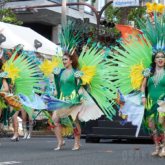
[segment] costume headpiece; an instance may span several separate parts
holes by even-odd
[[[76,48],[76,45],[84,40],[85,37],[82,37],[85,32],[87,31],[88,27],[87,28],[85,23],[82,27],[83,28],[79,28],[79,24],[75,25],[76,24],[76,20],[75,22],[70,22],[72,23],[66,22],[66,26],[65,27],[64,22],[62,28],[59,34],[59,38],[61,42],[61,44],[63,55],[65,54],[72,55],[73,55],[74,52]]]
[[[153,51],[152,52],[151,51],[152,55],[156,55],[157,53],[162,52],[164,55],[165,53],[165,49],[164,40],[162,44],[160,40],[157,44],[158,45],[154,45],[153,47]]]
[[[151,12],[153,17],[152,20],[148,17],[146,23],[141,20],[143,19],[137,20],[139,19],[136,19],[139,25],[143,32],[148,38],[152,44],[153,48],[152,52],[151,50],[152,55],[154,55],[159,52],[165,53],[165,49],[164,45],[165,41],[165,24],[163,23],[165,18],[164,13],[163,15],[163,10],[165,7],[165,6],[161,4],[157,4],[154,2],[153,4],[147,3],[147,13],[150,15]],[[153,23],[154,21],[154,25]]]
[[[140,27],[141,30],[142,28],[143,33],[146,34],[150,41],[151,41],[152,45],[157,45],[157,41],[158,42],[164,43],[162,42],[165,41],[165,23],[164,25],[163,21],[165,18],[165,16],[163,15],[160,17],[158,17],[156,12],[154,12],[154,19],[155,25],[153,25],[153,24],[149,18],[146,18],[146,23],[140,19],[141,20],[137,19],[136,19]]]

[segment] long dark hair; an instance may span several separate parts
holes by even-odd
[[[68,56],[70,59],[71,61],[72,59],[72,66],[74,69],[78,69],[79,68],[78,57],[75,51],[73,54],[73,55],[64,54],[64,56]]]
[[[156,68],[156,66],[155,59],[157,54],[156,54],[152,56],[152,62],[150,66],[152,67],[151,74],[152,72],[151,76],[153,76],[155,72]],[[165,56],[164,52],[163,55]],[[158,51],[158,53],[159,53],[159,52]]]

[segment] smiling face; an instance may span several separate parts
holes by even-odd
[[[157,67],[163,67],[165,63],[165,55],[161,52],[160,52],[156,54],[155,61]]]
[[[62,60],[63,62],[63,64],[65,68],[69,68],[72,67],[72,59],[71,61],[68,55],[64,55]]]

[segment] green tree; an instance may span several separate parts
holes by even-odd
[[[144,22],[146,21],[145,16],[146,7],[140,7],[136,8],[131,7],[117,8],[113,8],[113,5],[109,5],[106,10],[105,13],[105,14],[107,21],[114,22],[116,24],[128,25],[129,21],[135,21],[135,26],[136,28],[140,28],[137,23],[135,18],[139,18],[140,17]]]
[[[21,25],[24,23],[22,21],[18,21],[14,12],[11,10],[5,8],[5,4],[11,1],[12,0],[0,0],[0,21],[3,22],[17,25]]]
[[[139,27],[135,19],[136,18],[140,17],[145,23],[145,16],[144,18],[146,7],[125,7],[113,8],[113,5],[112,4],[110,5],[106,8],[105,15],[108,21],[114,22],[114,23],[123,25],[127,25],[129,21],[135,21],[135,27],[139,28]],[[97,0],[92,0],[93,3],[97,2],[95,1]],[[85,2],[89,0],[83,0]]]
[[[139,29],[141,29],[140,28],[137,22],[136,23],[136,18],[138,18],[140,17],[145,23],[146,19],[145,15],[146,13],[146,7],[120,7],[114,8],[112,4],[108,6],[105,11],[105,18],[107,22],[110,22],[116,24],[124,25],[128,25],[130,20],[135,22],[135,27]],[[107,28],[103,26],[100,26],[99,39],[99,43],[100,41],[101,45],[106,46],[117,44],[114,42],[114,38],[116,39],[120,38],[120,31],[116,28]],[[89,27],[94,35],[91,38],[92,41],[95,42],[97,41],[97,29],[93,26]],[[110,37],[111,39],[111,41],[109,42],[107,42],[107,37]],[[84,0],[85,3],[88,0]],[[96,2],[96,0],[93,0],[93,2]]]

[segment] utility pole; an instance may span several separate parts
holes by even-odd
[[[66,0],[62,0],[62,13],[61,26],[64,22],[65,27],[66,25]]]

